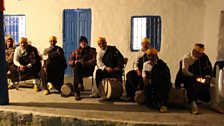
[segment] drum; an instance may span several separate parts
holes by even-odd
[[[147,101],[147,99],[143,93],[143,91],[141,90],[137,91],[136,91],[134,99],[135,102],[141,105],[145,104]]]
[[[99,86],[99,90],[100,96],[106,99],[117,99],[121,97],[123,92],[123,88],[121,83],[118,79],[114,78],[106,78],[102,80]]]
[[[68,96],[72,95],[73,91],[73,85],[70,83],[66,83],[62,85],[61,90],[61,95],[64,96]]]

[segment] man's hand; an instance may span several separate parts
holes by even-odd
[[[120,71],[120,68],[116,67],[113,69],[115,71],[113,72]]]
[[[21,65],[19,67],[19,71],[23,71],[28,68],[26,67],[28,66]]]
[[[78,59],[80,60],[75,60],[75,65],[77,62],[81,62],[79,63],[84,64],[84,60],[82,59]]]
[[[111,73],[114,72],[114,69],[110,67],[105,67],[105,70],[109,72],[107,73]]]
[[[205,84],[209,84],[210,82],[210,77],[205,77]]]
[[[138,76],[141,76],[142,74],[141,70],[137,69],[136,71]]]

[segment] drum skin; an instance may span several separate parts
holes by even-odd
[[[73,90],[73,85],[70,83],[67,83],[63,84],[61,88],[61,92],[63,96],[70,96],[72,94]]]

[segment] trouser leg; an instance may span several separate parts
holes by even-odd
[[[82,79],[83,75],[83,67],[81,63],[77,62],[75,65],[73,70],[74,74],[74,78],[73,83],[74,81],[73,85],[74,83],[74,91],[77,92],[78,90],[78,84],[83,84],[83,77]]]
[[[129,97],[133,97],[135,96],[135,92],[139,89],[139,85],[141,81],[141,76],[138,76],[136,71],[134,70],[131,71],[126,74],[127,79],[126,80],[126,88],[127,96]]]
[[[45,70],[41,69],[40,76],[42,84],[42,86],[46,91],[47,89],[47,82],[48,84],[47,78],[47,74]]]

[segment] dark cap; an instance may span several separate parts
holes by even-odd
[[[81,36],[79,40],[79,42],[84,41],[88,43],[87,38],[85,36]]]

